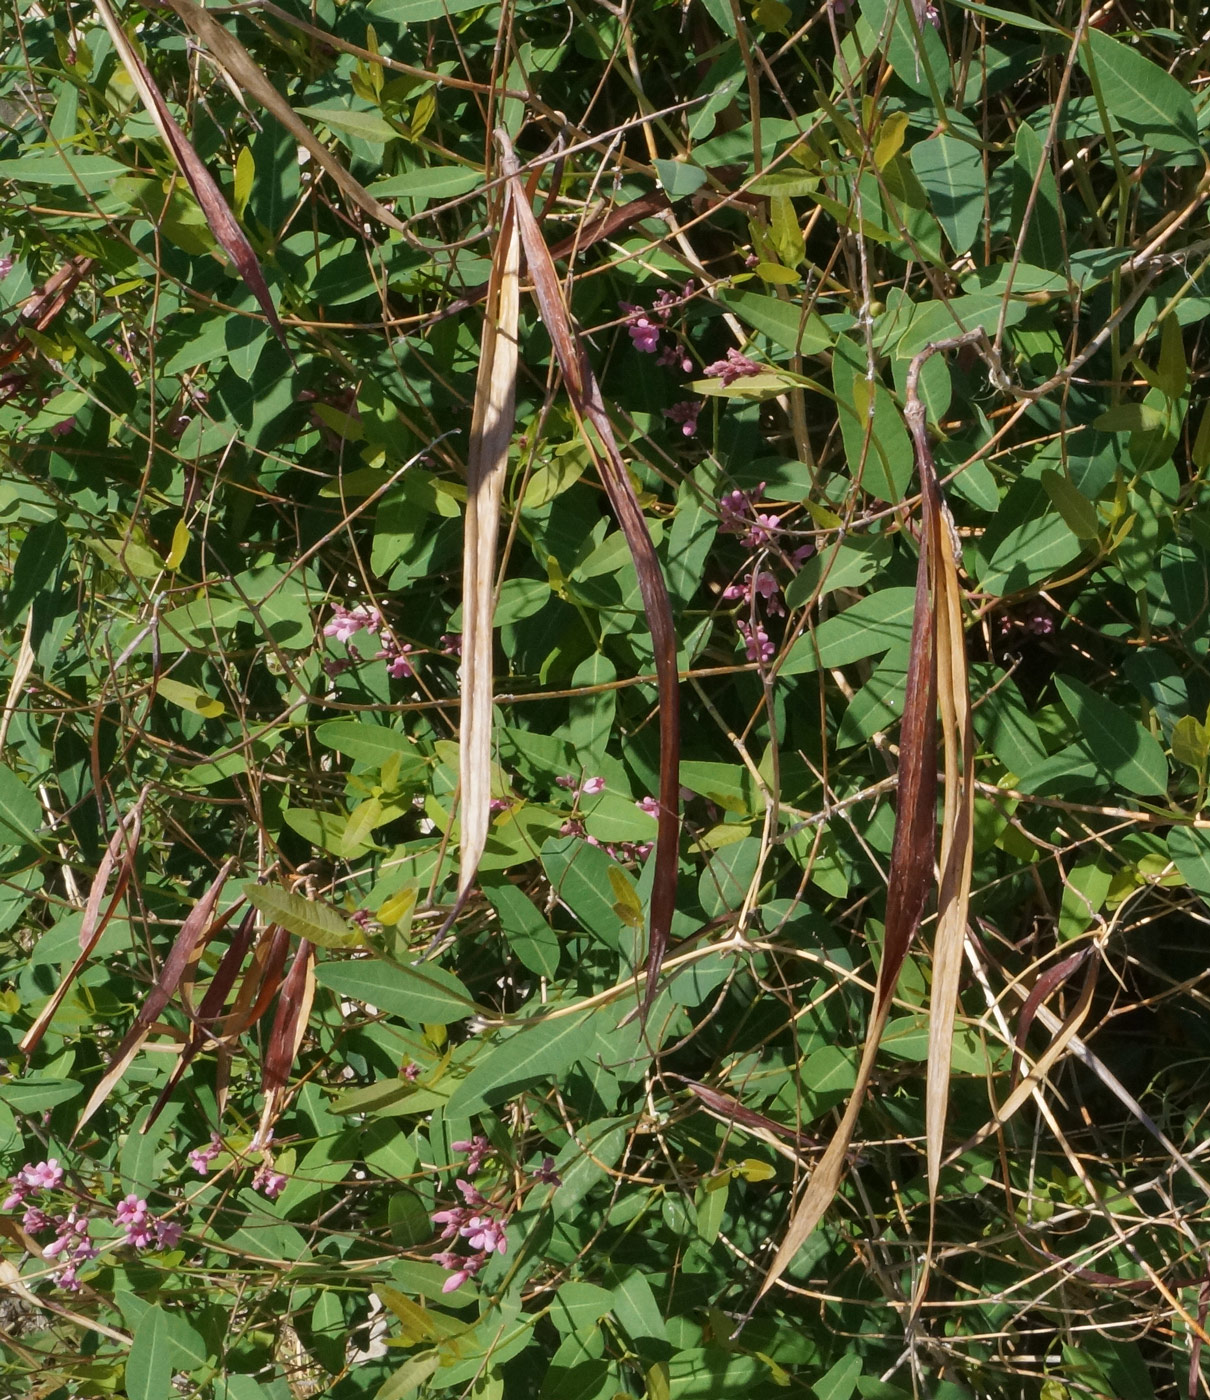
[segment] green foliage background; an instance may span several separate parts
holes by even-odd
[[[284,347],[211,233],[90,6],[9,0],[0,73],[0,279],[4,707],[0,741],[0,1146],[8,1171],[56,1155],[103,1248],[66,1295],[11,1213],[5,1236],[5,1390],[15,1395],[252,1396],[686,1397],[1163,1397],[1197,1393],[1206,1278],[1206,963],[1210,418],[1203,393],[1207,254],[1203,7],[1049,5],[909,4],[702,0],[617,6],[589,1],[331,0],[213,9],[340,162],[407,226],[376,226],[193,39],[176,8],[128,5],[120,17],[251,241],[286,331]],[[546,334],[526,299],[498,605],[495,815],[478,891],[433,960],[419,965],[452,900],[464,465],[491,252],[495,124],[532,164],[546,239],[583,244],[560,264],[668,579],[684,677],[684,828],[674,947],[645,1032],[634,1015],[653,820],[638,804],[658,787],[653,658],[633,567],[556,380]],[[881,936],[916,555],[912,455],[900,414],[908,361],[930,342],[983,324],[1007,376],[995,387],[977,354],[932,358],[922,389],[963,551],[979,748],[975,879],[932,1283],[912,1316],[928,1221],[922,1139],[930,928],[908,962],[843,1194],[783,1279],[738,1333],[800,1184],[853,1083]],[[290,1184],[275,1201],[249,1188],[269,1016],[229,1049],[198,1058],[149,1133],[140,1134],[189,1022],[178,999],[101,1110],[72,1141],[80,1113],[190,911],[230,856],[265,914],[322,944],[314,1002],[271,1151]],[[509,1252],[446,1296],[430,1215],[454,1202],[460,1142],[481,1132],[493,1149],[477,1182],[508,1214]],[[83,908],[108,840],[146,788],[133,881],[31,1061],[16,1046],[76,956]],[[1078,1001],[1067,958],[1086,949],[1099,970],[1088,1012],[1036,1099],[970,1147],[1010,1089],[1015,1046],[1036,1059]],[[120,1242],[112,1207],[132,1189],[186,1227],[179,1247],[137,1256]],[[413,674],[390,677],[374,636],[325,637],[335,606],[373,606]],[[720,501],[736,490],[774,523],[747,543]],[[660,362],[627,331],[668,296]],[[74,266],[66,303],[39,322],[31,297]],[[704,370],[732,348],[762,369],[729,385]],[[185,1159],[217,1129],[224,1149],[204,1178]],[[212,975],[227,934],[204,953],[197,978]],[[695,432],[667,413],[700,400]]]

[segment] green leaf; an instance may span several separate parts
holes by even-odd
[[[812,1385],[811,1390],[817,1400],[848,1400],[852,1395],[863,1372],[863,1362],[860,1355],[849,1353],[834,1364],[823,1377]]]
[[[338,949],[359,947],[363,942],[361,931],[330,905],[310,900],[277,887],[249,883],[244,885],[243,892],[251,904],[270,921],[278,924],[299,937],[307,939],[319,947]]]
[[[363,720],[345,719],[328,721],[316,726],[315,737],[321,744],[370,767],[380,769],[393,758],[401,757],[400,781],[417,780],[428,770],[428,763],[405,733]]]
[[[157,694],[169,702],[190,713],[198,714],[205,718],[215,718],[225,713],[226,708],[222,701],[205,693],[197,687],[178,681],[170,677],[162,677],[157,683]]]
[[[618,948],[623,923],[614,908],[609,872],[615,864],[603,850],[575,836],[555,838],[546,842],[541,851],[542,865],[556,895],[569,909],[587,933],[613,948]],[[625,940],[628,948],[632,940],[628,933]]]
[[[879,499],[894,502],[903,498],[914,469],[914,454],[902,417],[888,389],[880,380],[869,381],[864,349],[848,337],[840,337],[836,343],[833,365],[833,382],[849,474],[863,489]]]
[[[179,1315],[169,1313],[158,1304],[152,1304],[144,1312],[135,1328],[126,1364],[125,1389],[128,1400],[168,1400],[176,1394],[172,1381],[174,1372],[197,1370],[207,1362],[207,1347],[195,1330]]]
[[[416,170],[378,180],[368,186],[368,192],[377,199],[406,197],[427,202],[442,202],[468,193],[483,185],[484,177],[481,171],[457,165],[448,165]]]
[[[650,1284],[644,1274],[632,1269],[613,1289],[611,1311],[633,1342],[649,1339],[667,1341],[667,1332],[665,1321]]]
[[[340,995],[370,1004],[417,1025],[429,1024],[448,1025],[476,1013],[476,1004],[462,982],[452,974],[432,963],[409,966],[385,963],[377,959],[357,959],[352,961],[322,962],[316,968],[316,982]]]
[[[503,934],[511,950],[526,968],[540,976],[553,977],[558,969],[560,953],[559,937],[530,898],[518,886],[505,882],[497,884],[484,880],[483,885],[484,893],[499,915]]]
[[[1188,886],[1205,899],[1210,899],[1210,830],[1179,825],[1169,831],[1167,839],[1168,852]]]
[[[1040,480],[1026,476],[1012,486],[980,544],[984,558],[979,579],[982,588],[990,594],[1006,594],[1030,587],[1051,576],[1072,562],[1082,551],[1082,545],[1053,506]]]
[[[1172,730],[1171,747],[1174,759],[1199,772],[1205,769],[1210,748],[1210,734],[1205,726],[1192,715],[1184,715],[1178,719]]]
[[[668,197],[673,200],[690,196],[696,192],[707,180],[707,173],[696,165],[683,161],[656,159],[654,165],[661,184]]]
[[[819,353],[832,345],[835,337],[815,312],[806,313],[801,302],[737,289],[721,289],[718,294],[718,301],[754,329],[766,335],[775,344],[791,352],[807,356]]]
[[[9,766],[0,764],[0,843],[12,846],[39,843],[38,833],[44,823],[43,809],[38,799]]]
[[[1082,67],[1098,81],[1106,107],[1115,118],[1139,128],[1145,139],[1156,137],[1167,138],[1163,149],[1200,148],[1197,121],[1191,97],[1185,86],[1133,48],[1114,39],[1094,27],[1089,27],[1078,55]]]
[[[1162,746],[1139,721],[1086,685],[1062,676],[1055,676],[1055,683],[1061,699],[1075,721],[1078,745],[1099,768],[1131,793],[1150,797],[1167,791],[1168,765]]]
[[[1069,528],[1079,539],[1093,541],[1099,536],[1100,522],[1095,505],[1075,487],[1068,477],[1051,469],[1047,469],[1042,472],[1040,480],[1047,494]]]
[[[484,0],[372,0],[367,12],[373,17],[380,17],[402,25],[444,19],[447,15],[456,15],[470,10],[484,8]]]
[[[943,100],[951,88],[948,56],[940,34],[927,22],[914,24],[909,4],[898,0],[862,0],[861,13],[877,36],[898,79],[913,92],[925,96],[931,96],[934,84]]]
[[[68,540],[66,531],[60,521],[54,520],[36,526],[30,530],[22,544],[13,567],[11,584],[0,614],[5,624],[10,626],[23,616],[31,603],[46,589],[67,551]]]
[[[70,186],[83,189],[90,194],[108,190],[116,179],[130,174],[130,168],[108,157],[99,155],[83,155],[64,149],[61,154],[43,155],[28,155],[20,159],[0,160],[0,180],[10,180],[20,184]]]
[[[821,597],[839,588],[860,587],[886,568],[891,552],[891,540],[885,536],[853,536],[843,542],[831,542],[823,545],[817,553],[807,560],[785,590],[786,605],[791,608],[799,607],[814,597]]]
[[[484,1050],[468,1076],[450,1097],[447,1113],[451,1116],[468,1116],[518,1093],[551,1076],[560,1076],[578,1060],[595,1049],[595,1038],[590,1030],[594,1012],[553,1017],[548,1015]]]
[[[975,146],[945,132],[912,146],[910,153],[912,167],[928,195],[932,211],[940,223],[955,254],[968,252],[978,233],[983,216],[984,198],[983,158]]]
[[[826,620],[794,644],[780,670],[779,675],[791,675],[812,672],[818,668],[829,669],[880,654],[895,646],[906,646],[910,638],[915,602],[915,588],[894,587],[872,594]]]
[[[75,1099],[82,1091],[83,1085],[73,1080],[31,1078],[0,1084],[0,1100],[15,1111],[30,1114],[40,1114],[43,1110]]]
[[[315,106],[305,106],[294,109],[301,115],[326,126],[337,133],[346,134],[371,143],[380,145],[403,136],[401,132],[392,126],[378,112],[355,111],[350,109]]]
[[[1146,432],[1162,427],[1164,422],[1164,417],[1158,409],[1141,402],[1130,402],[1116,405],[1102,412],[1094,421],[1092,426],[1099,430],[1108,432],[1125,431],[1135,432],[1139,431]]]

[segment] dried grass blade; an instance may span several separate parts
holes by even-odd
[[[126,34],[107,0],[96,0],[97,10],[144,105],[190,187],[212,231],[261,307],[271,328],[283,346],[289,349],[282,326],[255,253],[209,171],[173,117],[149,70]]]
[[[216,925],[212,924],[213,911],[225,883],[236,862],[233,857],[226,862],[211,885],[186,917],[161,970],[138,1013],[132,1026],[116,1050],[104,1074],[91,1095],[76,1127],[76,1135],[98,1109],[123,1074],[195,958],[206,938],[225,922],[232,911]]]
[[[254,1150],[266,1146],[270,1131],[280,1113],[291,1070],[307,1026],[315,989],[313,944],[303,938],[299,944],[294,960],[283,984],[265,1055],[262,1080],[264,1099],[261,1118],[252,1146]]]
[[[680,728],[676,638],[669,596],[656,552],[587,355],[568,311],[551,255],[544,241],[521,180],[519,166],[507,134],[498,129],[496,138],[539,312],[551,340],[567,392],[633,560],[653,645],[660,713],[660,775],[659,808],[650,913],[645,987],[641,1010],[645,1017],[656,993],[675,906],[679,837],[679,770]],[[583,430],[589,424],[597,437]]]
[[[141,828],[141,814],[149,789],[145,785],[132,807],[120,820],[101,859],[91,886],[81,925],[79,955],[18,1047],[27,1056],[35,1050],[74,979],[84,966],[122,899],[132,876]],[[116,884],[102,915],[101,908],[115,865],[118,869]]]
[[[500,508],[510,440],[514,426],[518,346],[520,244],[511,201],[506,201],[493,258],[476,386],[467,468],[468,500],[464,530],[463,597],[463,651],[461,668],[460,757],[460,847],[459,898],[464,897],[474,882],[490,825],[493,681],[493,611]]]
[[[974,794],[974,742],[957,557],[928,438],[924,407],[916,396],[917,376],[924,359],[917,357],[909,374],[905,415],[913,442],[921,486],[924,529],[935,553],[934,596],[937,635],[938,695],[943,742],[944,798],[940,845],[940,878],[929,1009],[929,1043],[926,1102],[926,1161],[931,1213],[935,1207],[943,1149],[952,1062],[952,1048],[963,963],[973,858]]]
[[[889,874],[885,937],[874,1003],[854,1087],[840,1123],[815,1168],[759,1290],[757,1300],[775,1284],[827,1211],[843,1178],[851,1140],[892,1004],[893,995],[908,948],[921,920],[933,880],[936,825],[937,669],[935,618],[930,586],[935,574],[935,541],[926,528],[922,533],[904,708],[900,738],[900,769],[895,828]]]
[[[1083,985],[1074,1006],[1056,1031],[1050,1044],[1012,1091],[994,1117],[965,1142],[952,1151],[946,1160],[952,1161],[977,1146],[1010,1120],[1032,1094],[1066,1050],[1069,1044],[1076,1036],[1088,1013],[1095,988],[1098,960],[1094,958],[1089,961]]]
[[[165,0],[240,88],[259,103],[303,146],[346,196],[371,217],[389,227],[407,233],[406,225],[369,194],[366,190],[322,144],[275,88],[239,40],[222,26],[214,16],[192,0]]]

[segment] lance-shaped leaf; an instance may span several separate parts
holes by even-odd
[[[939,703],[943,741],[944,786],[937,924],[934,939],[926,1097],[926,1160],[930,1205],[930,1230],[926,1264],[920,1279],[918,1297],[926,1286],[947,1113],[954,1033],[967,924],[974,845],[974,744],[968,673],[954,535],[942,495],[928,436],[925,409],[918,396],[919,375],[927,358],[941,347],[933,344],[913,359],[906,383],[905,416],[912,439],[921,487],[924,535],[935,558],[933,577]]]
[[[801,1162],[802,1158],[798,1149],[807,1150],[821,1146],[819,1140],[780,1123],[745,1106],[733,1097],[700,1082],[686,1079],[684,1083],[708,1113],[729,1126],[734,1126],[763,1141],[782,1155],[795,1162]]]
[[[144,786],[132,808],[122,817],[107,846],[91,886],[80,929],[80,953],[21,1042],[19,1049],[28,1056],[36,1048],[74,980],[84,966],[122,899],[132,876],[141,828],[141,812],[149,790]],[[118,871],[114,888],[102,913],[101,909],[115,865]]]
[[[249,908],[224,954],[192,1021],[189,1037],[159,1097],[139,1129],[144,1135],[156,1120],[188,1066],[211,1038],[210,1029],[218,1019],[256,933],[256,909]]]
[[[550,338],[571,403],[634,562],[653,647],[659,698],[660,752],[659,810],[650,911],[646,980],[642,1009],[645,1016],[655,995],[675,905],[679,833],[679,697],[674,624],[667,589],[651,537],[582,342],[572,322],[553,263],[520,178],[519,167],[507,134],[497,129],[496,138],[538,308]]]
[[[262,1147],[267,1144],[270,1131],[281,1111],[291,1070],[307,1026],[315,989],[313,944],[303,938],[299,944],[291,969],[282,985],[277,1009],[264,1057],[262,1084],[264,1096],[261,1118],[253,1145]]]
[[[1010,1081],[1015,1085],[1018,1078],[1022,1056],[1029,1031],[1040,1008],[1054,991],[1060,986],[1086,961],[1093,951],[1093,944],[1087,944],[1080,950],[1062,960],[1039,977],[1028,994],[1020,1012],[1014,1037],[1014,1051]]]
[[[460,744],[460,850],[459,897],[465,897],[473,883],[486,842],[490,819],[492,760],[492,623],[500,504],[515,413],[519,300],[519,243],[512,201],[506,201],[493,259],[484,322],[467,465],[468,498],[464,529]]]
[[[19,309],[17,325],[0,328],[0,367],[16,360],[28,345],[21,336],[21,328],[28,327],[39,332],[46,331],[66,305],[76,286],[91,270],[94,260],[88,256],[77,255],[55,271],[38,290],[23,301]]]
[[[186,917],[158,976],[137,1014],[131,1028],[118,1047],[84,1109],[76,1129],[77,1134],[101,1105],[126,1069],[209,937],[230,918],[234,908],[212,925],[213,912],[226,880],[236,862],[233,857],[227,861],[209,888]]]
[[[813,1172],[758,1293],[758,1298],[774,1285],[828,1209],[844,1176],[849,1146],[892,1003],[893,994],[908,948],[921,920],[934,874],[937,728],[936,705],[937,676],[935,619],[930,590],[934,552],[926,530],[922,535],[899,753],[899,787],[888,886],[884,943],[874,1003],[854,1087],[840,1124]]]
[[[148,113],[190,187],[211,229],[261,307],[274,333],[289,353],[285,336],[256,255],[216,183],[194,148],[177,124],[143,60],[124,32],[108,0],[96,0],[98,12],[129,75]]]
[[[314,159],[348,198],[370,216],[389,227],[406,233],[406,225],[368,193],[320,141],[276,89],[240,41],[203,7],[190,0],[165,0],[194,33],[235,84],[269,111]]]

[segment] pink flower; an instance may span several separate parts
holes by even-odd
[[[658,819],[660,808],[658,799],[652,796],[646,796],[635,803],[637,807],[651,816]]]
[[[641,307],[623,301],[620,306],[627,314],[627,330],[636,349],[643,353],[654,353],[659,345],[660,323]]]
[[[200,1175],[204,1176],[208,1174],[209,1163],[223,1151],[221,1139],[217,1133],[212,1133],[210,1144],[205,1148],[192,1149],[188,1154],[187,1160],[192,1168]]]
[[[9,1179],[9,1184],[12,1189],[3,1202],[1,1209],[6,1211],[13,1210],[24,1202],[30,1191],[28,1184],[21,1180],[18,1175]]]
[[[657,364],[663,367],[668,367],[686,374],[690,373],[693,368],[693,361],[686,350],[676,344],[671,344],[663,349],[657,359]]]
[[[721,379],[722,387],[727,387],[737,379],[756,375],[762,372],[763,367],[733,348],[727,351],[726,358],[704,366],[703,374],[710,377],[717,377]]]
[[[412,1062],[404,1069],[404,1078],[409,1082],[415,1082],[420,1076],[421,1072],[421,1067],[417,1062]]]
[[[589,796],[596,795],[605,789],[606,784],[604,778],[600,776],[595,776],[587,779],[583,782],[580,788],[580,794]]]
[[[22,1179],[31,1189],[56,1189],[62,1182],[66,1174],[56,1158],[51,1158],[34,1166],[24,1166],[19,1174]]]
[[[703,406],[702,401],[690,400],[684,401],[664,410],[664,416],[681,425],[682,434],[687,437],[693,436],[696,432],[700,413]]]
[[[470,1275],[468,1270],[464,1268],[452,1273],[443,1285],[442,1290],[443,1294],[451,1293],[460,1287],[465,1283]]]
[[[499,1252],[502,1256],[507,1251],[507,1239],[503,1226],[491,1216],[473,1216],[460,1232],[468,1241],[472,1249],[481,1250],[488,1254]]]
[[[475,1135],[472,1139],[454,1142],[450,1145],[453,1151],[467,1154],[467,1161],[464,1168],[468,1178],[474,1176],[480,1168],[484,1159],[491,1151],[491,1144],[487,1138],[481,1135]]]
[[[23,1215],[22,1224],[24,1229],[31,1234],[37,1234],[52,1227],[53,1222],[51,1218],[39,1208],[31,1206],[27,1208]]]
[[[251,1184],[253,1189],[260,1191],[270,1200],[276,1199],[288,1183],[288,1177],[284,1174],[275,1172],[266,1165],[262,1165],[255,1174]]]
[[[147,1201],[134,1194],[130,1193],[118,1203],[115,1212],[115,1218],[119,1224],[128,1225],[141,1225],[148,1215]]]
[[[144,1249],[149,1247],[154,1238],[154,1221],[144,1218],[126,1225],[125,1243],[137,1249]]]
[[[555,1186],[561,1186],[562,1179],[555,1169],[554,1159],[550,1156],[545,1156],[533,1175],[533,1181]]]
[[[179,1242],[183,1233],[181,1225],[174,1221],[157,1220],[154,1224],[156,1239],[156,1247],[160,1250],[168,1250],[174,1248]]]
[[[386,668],[389,676],[394,679],[403,679],[412,677],[414,672],[404,653],[411,651],[410,645],[405,645],[402,652],[389,660]]]
[[[770,639],[762,626],[758,624],[753,628],[751,624],[741,620],[737,622],[737,627],[745,642],[746,653],[748,661],[765,663],[773,659],[776,654],[777,647]]]
[[[335,603],[332,617],[323,629],[323,635],[332,637],[341,642],[347,642],[361,630],[378,631],[382,625],[382,618],[377,608],[362,604],[349,610]]]
[[[486,1199],[473,1184],[462,1178],[456,1178],[455,1185],[462,1195],[467,1206],[476,1207],[487,1205]]]

